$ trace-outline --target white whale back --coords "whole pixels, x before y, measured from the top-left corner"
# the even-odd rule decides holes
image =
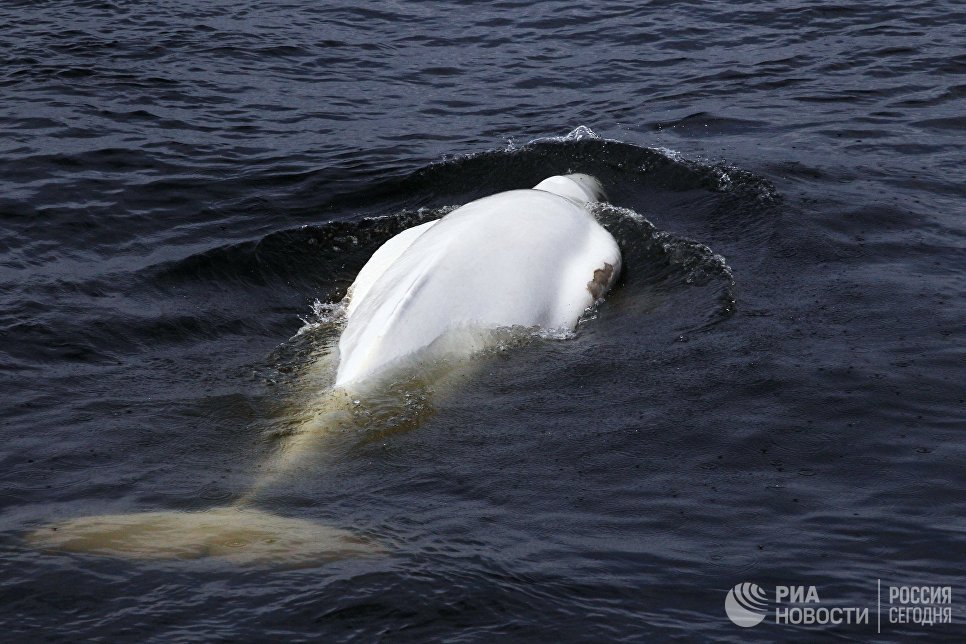
[[[346,311],[347,315],[351,315],[362,301],[364,301],[373,284],[423,232],[438,222],[438,219],[402,231],[380,246],[360,271],[350,288],[348,294],[349,299]]]
[[[552,176],[542,181],[533,188],[537,190],[541,190],[562,196],[570,199],[581,205],[603,200],[605,197],[603,189],[599,181],[590,175],[577,173],[573,174]]]
[[[603,194],[597,180],[584,174],[545,179],[535,189],[504,192],[466,204],[438,220],[404,231],[381,246],[362,270],[350,290],[347,325],[339,341],[340,360],[335,383],[339,387],[358,384],[430,346],[456,334],[460,338],[447,346],[447,352],[472,353],[479,348],[465,336],[476,331],[515,326],[571,331],[584,311],[615,281],[620,269],[620,253],[614,238],[593,219],[586,206]]]

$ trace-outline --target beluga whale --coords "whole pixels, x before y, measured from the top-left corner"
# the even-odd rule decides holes
[[[348,289],[344,301],[345,323],[333,352],[327,356],[326,368],[335,368],[331,385],[319,393],[318,404],[300,429],[285,439],[249,492],[232,505],[202,511],[163,511],[78,517],[36,529],[27,537],[35,546],[50,550],[88,552],[137,558],[218,558],[243,563],[297,564],[382,552],[379,544],[348,531],[309,520],[280,516],[256,507],[260,492],[294,467],[320,436],[339,427],[362,397],[377,395],[393,378],[437,361],[471,358],[501,337],[493,332],[518,327],[539,331],[570,332],[615,283],[621,271],[621,252],[613,236],[594,218],[591,206],[605,197],[600,181],[588,174],[568,174],[546,178],[531,189],[510,190],[472,201],[435,220],[401,231],[376,250]]]
[[[612,286],[621,269],[621,255],[615,239],[591,216],[588,206],[604,197],[599,181],[584,173],[546,178],[532,189],[503,192],[468,203],[439,219],[405,230],[382,245],[362,269],[348,291],[347,323],[338,343],[339,358],[335,387],[357,388],[399,362],[435,348],[449,354],[475,351],[479,344],[464,342],[468,334],[481,330],[518,326],[550,330],[573,330],[584,313]]]

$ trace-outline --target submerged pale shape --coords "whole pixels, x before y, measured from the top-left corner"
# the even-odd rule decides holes
[[[380,554],[381,550],[376,544],[349,532],[304,519],[288,518],[257,510],[228,507],[199,512],[156,512],[80,517],[42,528],[28,535],[28,540],[37,548],[61,551],[85,552],[135,558],[183,559],[214,558],[236,563],[259,564],[313,565],[323,561],[348,557]]]
[[[351,288],[347,325],[339,342],[340,360],[336,381],[337,386],[359,383],[454,334],[520,325],[554,330],[573,329],[584,311],[613,283],[620,270],[620,252],[614,239],[589,213],[587,205],[602,195],[597,181],[586,175],[569,175],[545,179],[535,189],[504,192],[466,204],[439,220],[404,231],[382,246],[364,267]],[[446,352],[470,353],[479,347],[462,334],[456,342],[447,343]]]

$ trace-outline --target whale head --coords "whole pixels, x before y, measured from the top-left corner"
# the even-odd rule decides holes
[[[585,205],[593,202],[605,200],[606,196],[599,180],[592,176],[580,173],[552,176],[537,184],[534,189],[552,193],[569,199],[581,205]]]

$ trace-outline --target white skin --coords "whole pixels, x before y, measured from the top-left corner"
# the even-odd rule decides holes
[[[335,386],[356,388],[396,362],[417,358],[419,354],[454,330],[482,330],[513,326],[536,327],[548,330],[573,330],[584,311],[611,286],[620,271],[621,256],[614,238],[593,218],[586,207],[601,194],[598,182],[585,174],[545,179],[535,189],[504,192],[466,204],[437,221],[403,231],[378,250],[351,286],[347,325],[339,341],[340,358]],[[466,353],[478,351],[478,343],[468,343]],[[459,347],[448,346],[447,351],[459,353]]]

